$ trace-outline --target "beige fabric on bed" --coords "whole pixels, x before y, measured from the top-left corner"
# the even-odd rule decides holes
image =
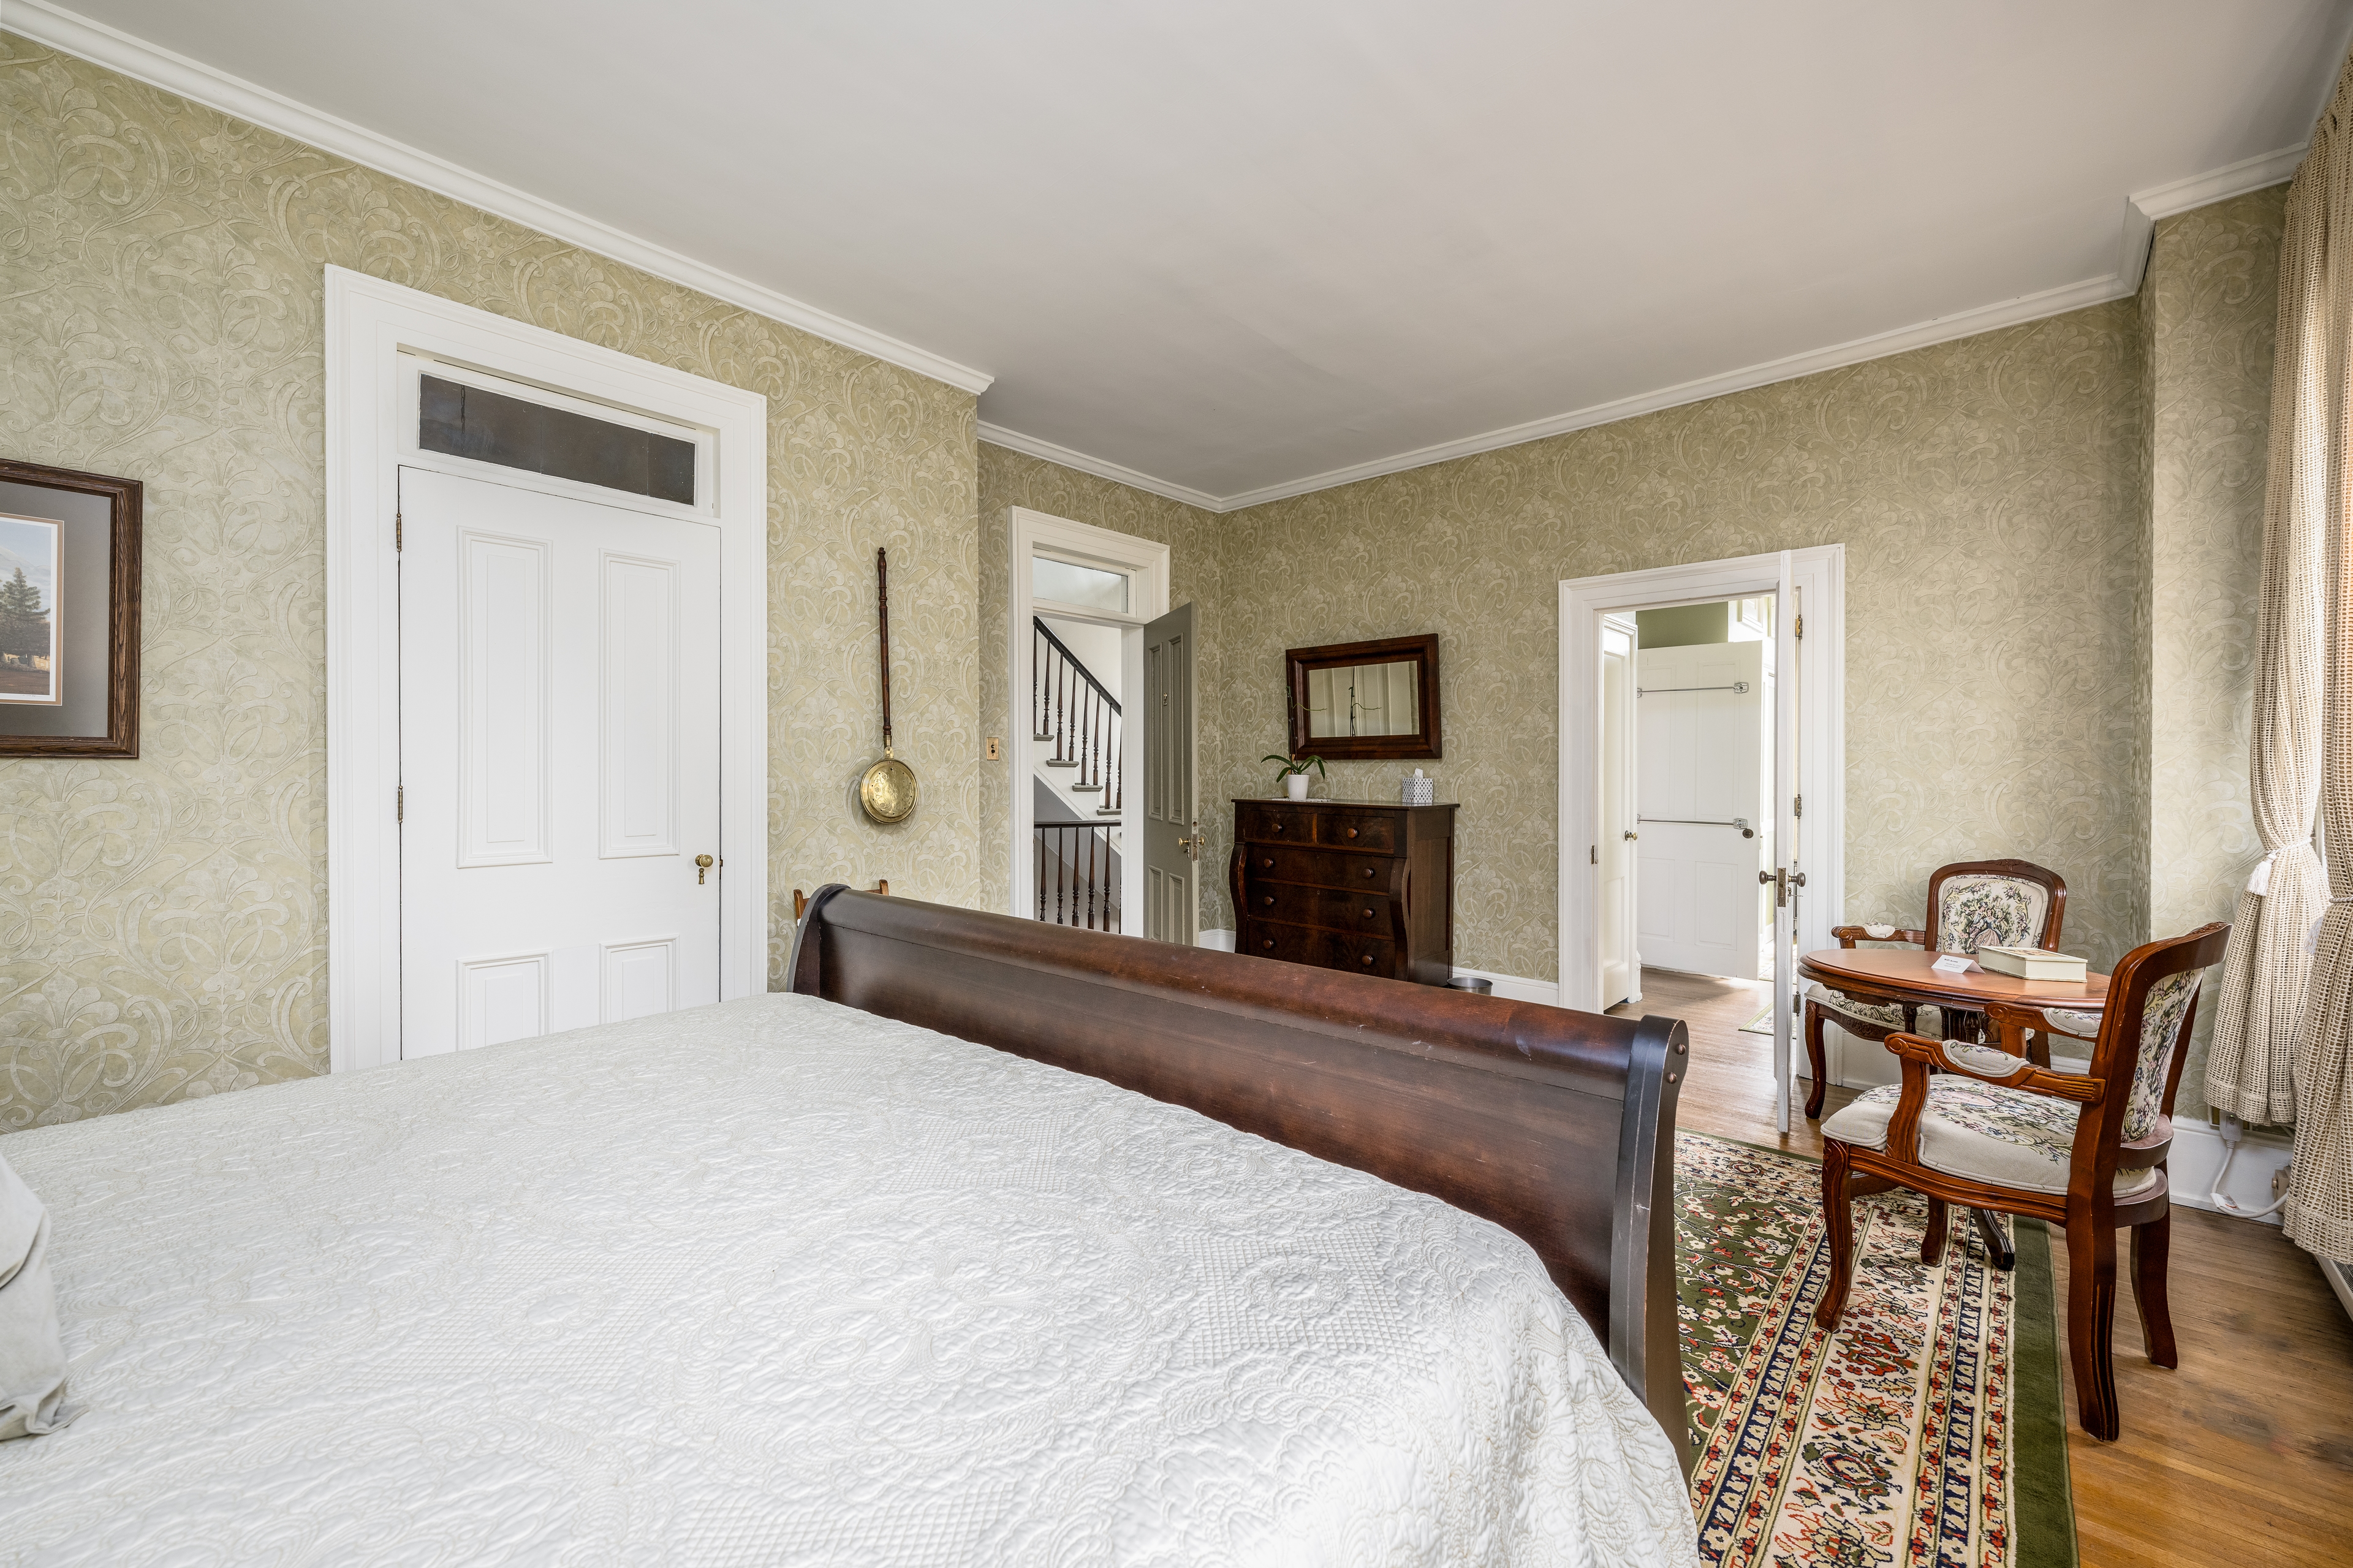
[[[61,1414],[67,1368],[47,1256],[50,1230],[46,1210],[4,1159],[0,1157],[0,1442],[50,1432],[66,1423]]]

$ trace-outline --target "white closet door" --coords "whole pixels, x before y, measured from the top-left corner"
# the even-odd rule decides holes
[[[695,864],[719,847],[719,531],[714,526],[420,468],[401,470],[402,1057],[480,1046],[716,1001],[719,979],[719,868]]]

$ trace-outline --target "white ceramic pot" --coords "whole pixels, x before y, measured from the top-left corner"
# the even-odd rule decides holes
[[[1305,773],[1294,773],[1285,776],[1285,785],[1288,798],[1293,801],[1303,801],[1307,796],[1310,779]]]

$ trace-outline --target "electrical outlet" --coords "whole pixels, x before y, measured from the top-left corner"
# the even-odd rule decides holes
[[[2292,1165],[2282,1167],[2273,1174],[2270,1184],[2270,1195],[2275,1200],[2284,1195],[2288,1190],[2292,1174]]]
[[[1001,738],[991,735],[987,741],[987,760],[1000,760],[1001,752]]]

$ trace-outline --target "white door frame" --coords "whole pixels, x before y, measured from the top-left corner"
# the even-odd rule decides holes
[[[1039,614],[1122,627],[1122,777],[1138,787],[1124,791],[1119,824],[1123,837],[1121,904],[1124,932],[1128,918],[1141,919],[1144,908],[1143,837],[1144,725],[1128,722],[1134,694],[1143,690],[1143,627],[1169,610],[1169,547],[1151,541],[1014,506],[1008,517],[1008,723],[1011,732],[1009,912],[1020,918],[1035,918],[1036,879],[1030,844],[1034,826],[1033,774],[1038,743],[1025,707],[1030,689],[1031,622]],[[1040,547],[1050,555],[1131,574],[1130,613],[1124,614],[1039,599],[1032,593],[1031,560]]]
[[[1600,954],[1598,913],[1598,868],[1589,860],[1599,845],[1601,761],[1600,635],[1603,617],[1682,605],[1780,593],[1783,552],[1653,569],[1561,582],[1560,928],[1561,1005],[1592,1011],[1599,1001]],[[1809,872],[1797,925],[1803,951],[1835,945],[1829,930],[1843,921],[1843,545],[1831,545],[1788,552],[1799,606],[1777,606],[1777,615],[1803,614],[1803,636],[1796,647],[1804,710],[1797,745],[1797,793],[1805,802],[1795,845],[1777,847],[1777,857]]]
[[[399,467],[434,467],[481,478],[482,465],[418,455],[403,436],[402,354],[422,356],[709,433],[715,448],[715,481],[696,510],[721,529],[721,856],[733,858],[721,882],[721,997],[744,996],[765,986],[767,936],[767,842],[765,401],[765,396],[331,265],[326,267],[328,986],[330,1070],[348,1071],[399,1059],[400,842],[394,812],[400,759],[397,565],[395,535]],[[577,496],[600,491],[501,468],[500,482]]]

